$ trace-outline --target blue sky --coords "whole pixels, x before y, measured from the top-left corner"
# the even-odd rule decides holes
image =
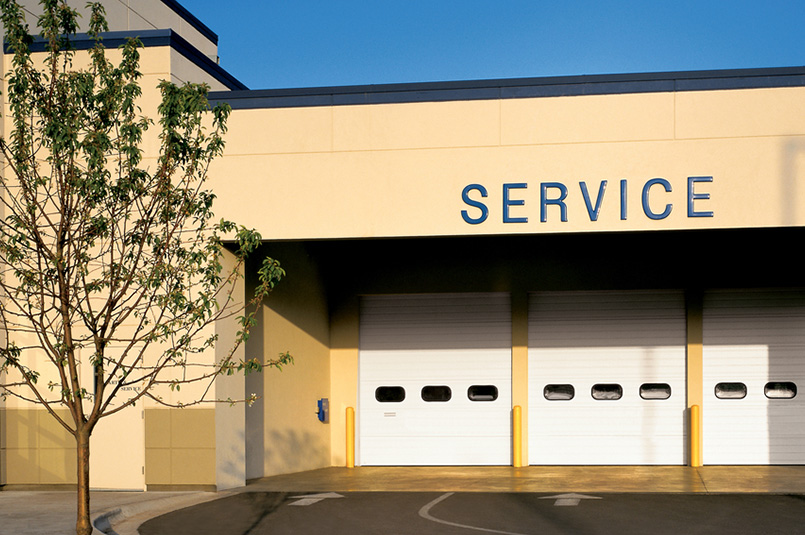
[[[664,1],[510,0],[485,1],[475,0],[178,0],[219,36],[221,65],[251,89],[462,80],[544,76],[792,66],[805,64],[805,0]]]

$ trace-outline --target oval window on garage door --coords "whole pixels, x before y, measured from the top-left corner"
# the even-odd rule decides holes
[[[797,388],[795,383],[791,382],[768,382],[764,388],[764,393],[768,399],[793,399],[797,394]]]
[[[747,388],[744,383],[736,382],[724,382],[716,384],[715,388],[715,396],[720,399],[742,399],[746,397],[747,393]]]
[[[575,395],[575,390],[573,385],[569,384],[549,384],[544,387],[543,394],[545,399],[551,401],[565,401],[572,400]]]
[[[498,397],[498,388],[493,385],[473,385],[468,388],[467,396],[469,400],[482,402],[487,401],[495,401]]]
[[[446,402],[450,400],[452,396],[452,392],[450,386],[440,385],[429,385],[422,388],[421,393],[422,399],[427,402]]]
[[[378,402],[385,403],[393,403],[402,402],[405,398],[405,391],[403,387],[399,386],[379,386],[375,392],[375,397]]]
[[[663,400],[671,398],[671,388],[669,384],[663,383],[645,383],[640,386],[639,394],[641,398],[645,400]]]
[[[593,399],[600,400],[620,400],[624,392],[620,384],[595,384],[592,388],[591,392]]]

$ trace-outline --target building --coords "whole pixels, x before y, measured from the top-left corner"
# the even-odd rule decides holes
[[[250,376],[227,388],[262,396],[253,408],[165,409],[146,405],[96,440],[113,445],[124,427],[129,459],[141,459],[127,475],[110,460],[94,460],[98,488],[228,488],[252,478],[348,463],[347,411],[355,409],[355,463],[361,465],[582,465],[686,465],[699,446],[704,464],[805,464],[805,403],[796,390],[805,384],[805,298],[796,249],[805,218],[805,68],[662,73],[278,90],[247,90],[215,62],[215,35],[173,0],[161,0],[146,14],[120,16],[114,29],[138,32],[143,40],[145,83],[162,77],[211,83],[213,100],[232,105],[226,153],[211,170],[218,213],[262,232],[264,253],[280,260],[289,274],[266,303],[245,353],[270,357],[289,349],[296,363],[283,371]],[[70,484],[73,444],[33,408],[0,406],[0,485]],[[521,409],[522,440],[513,443],[513,408]],[[692,406],[701,408],[701,442],[691,430]],[[325,423],[316,416],[320,399],[330,403]],[[139,17],[149,25],[122,25]]]

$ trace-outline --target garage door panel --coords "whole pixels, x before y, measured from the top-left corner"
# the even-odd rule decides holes
[[[549,292],[532,294],[529,303],[529,459],[532,464],[683,464],[685,460],[685,326],[684,297],[680,291],[634,291],[630,292]],[[547,400],[544,394],[545,385],[572,385],[575,393],[572,400]],[[596,385],[619,385],[622,391],[621,399],[593,399],[592,388]],[[668,399],[644,399],[640,397],[641,385],[660,384],[663,391],[671,389]]]
[[[656,458],[676,458],[678,454],[678,445],[667,437],[633,437],[601,436],[597,437],[561,436],[539,438],[535,445],[542,453],[541,458],[544,465],[601,465],[604,457],[607,465],[653,465],[658,464]]]
[[[361,317],[360,346],[362,351],[389,350],[485,349],[510,347],[510,302],[508,294],[456,294],[452,295],[369,296],[361,300]]]
[[[480,350],[470,350],[438,351],[420,350],[415,352],[397,351],[361,351],[364,361],[370,358],[371,362],[362,362],[361,377],[365,382],[367,388],[371,387],[371,381],[387,380],[408,381],[414,380],[424,384],[433,384],[438,380],[488,381],[505,382],[511,376],[510,349],[494,349]],[[510,385],[502,384],[498,388],[510,388]]]
[[[428,408],[401,408],[397,410],[387,410],[382,413],[375,411],[367,411],[363,424],[365,430],[362,437],[385,436],[397,436],[407,434],[438,436],[464,436],[468,429],[478,428],[483,429],[483,434],[489,436],[510,436],[510,422],[499,418],[494,414],[488,412],[479,414],[477,410],[470,408],[463,409],[449,408],[432,409]],[[475,430],[472,434],[477,435],[479,430]]]
[[[805,292],[797,289],[772,290],[768,289],[747,290],[711,290],[704,295],[704,346],[703,461],[707,464],[805,464],[805,400],[800,393],[789,399],[769,399],[764,391],[769,382],[793,383],[801,388],[805,383]],[[739,383],[746,386],[746,396],[742,399],[721,399],[715,394],[718,383]]]
[[[562,378],[574,378],[579,376],[579,371],[594,366],[597,374],[596,379],[623,380],[636,377],[645,378],[649,367],[654,367],[654,378],[668,379],[670,373],[676,375],[679,368],[680,355],[684,356],[684,347],[680,347],[677,340],[677,346],[632,347],[626,346],[611,347],[601,346],[595,347],[546,349],[541,347],[530,349],[529,353],[536,369],[542,373],[545,379]]]
[[[620,410],[616,417],[611,416],[612,409],[607,408],[599,410],[584,409],[585,414],[579,416],[577,411],[550,411],[556,413],[550,418],[542,417],[534,420],[540,432],[561,429],[564,435],[587,436],[611,435],[616,436],[639,436],[648,433],[655,434],[678,435],[684,428],[684,412],[673,407],[666,409],[653,409],[645,411],[638,408],[630,410]]]
[[[376,438],[372,443],[372,465],[385,466],[444,466],[467,465],[495,465],[504,464],[495,459],[483,458],[479,459],[478,450],[499,451],[511,449],[510,437],[469,437],[462,441],[448,441],[438,436],[418,437],[402,436]],[[407,452],[417,452],[422,455],[400,455],[400,451]]]
[[[510,464],[511,459],[511,308],[508,294],[452,294],[448,295],[370,296],[362,299],[360,332],[358,450],[360,465]],[[404,400],[396,402],[379,402],[374,394],[379,386],[402,387],[405,393]],[[443,387],[449,387],[449,399],[437,401],[423,400],[424,387],[437,387],[438,394],[447,394]],[[475,402],[468,397],[468,390],[473,386],[483,386],[484,397],[477,393]],[[486,392],[496,392],[496,399],[487,400]]]

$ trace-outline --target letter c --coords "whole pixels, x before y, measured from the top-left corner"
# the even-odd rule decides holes
[[[644,212],[648,218],[655,220],[663,219],[670,215],[672,208],[672,204],[666,204],[664,211],[660,213],[656,213],[652,211],[649,205],[649,191],[651,187],[657,184],[662,185],[667,193],[672,192],[671,184],[666,179],[660,178],[654,178],[648,181],[647,181],[642,190],[642,204]]]

